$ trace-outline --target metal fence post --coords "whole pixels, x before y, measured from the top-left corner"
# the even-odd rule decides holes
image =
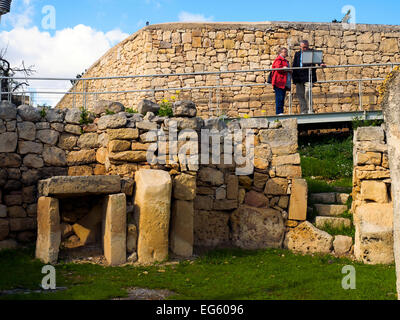
[[[359,111],[362,111],[363,107],[363,99],[362,84],[362,80],[360,80],[359,83]]]
[[[312,102],[312,88],[313,84],[312,79],[312,69],[310,66],[309,71],[309,100],[308,98],[309,102],[309,112],[308,112],[309,114],[313,113]]]

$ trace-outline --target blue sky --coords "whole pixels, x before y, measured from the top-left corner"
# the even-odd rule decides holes
[[[289,21],[330,22],[334,19],[341,19],[344,15],[342,11],[344,6],[349,5],[354,6],[356,23],[379,24],[399,24],[400,2],[396,0],[376,1],[367,0],[323,1],[311,0],[307,1],[295,0],[282,1],[256,0],[239,1],[233,0],[121,0],[13,0],[10,13],[2,17],[0,25],[0,49],[7,48],[6,57],[14,67],[24,62],[28,66],[32,65],[36,71],[35,76],[58,77],[74,77],[88,68],[110,48],[130,35],[145,26],[146,20],[153,24],[182,21],[186,22],[197,21],[225,22],[254,21]],[[40,85],[31,85],[30,89],[56,89],[65,90],[71,86],[69,82],[60,83],[41,82]]]

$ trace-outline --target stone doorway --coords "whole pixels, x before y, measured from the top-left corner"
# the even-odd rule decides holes
[[[108,265],[119,265],[126,262],[126,196],[121,191],[121,181],[119,176],[92,176],[90,177],[55,177],[39,182],[38,219],[38,235],[36,249],[36,257],[46,263],[56,263],[60,252],[59,248],[78,251],[83,248],[102,251]],[[77,238],[70,239],[73,235]]]

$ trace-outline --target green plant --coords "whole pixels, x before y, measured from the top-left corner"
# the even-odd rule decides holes
[[[354,117],[352,123],[352,127],[354,131],[358,129],[356,128],[363,127],[380,126],[385,122],[382,120],[377,120],[379,119],[371,120],[365,120],[360,117]]]
[[[139,111],[132,109],[134,108],[127,108],[124,110],[128,113],[133,114],[137,114],[138,112]]]
[[[80,119],[80,124],[82,125],[86,125],[92,123],[93,123],[93,121],[90,116],[90,112],[85,109],[82,107],[80,108],[81,112]]]
[[[115,112],[108,109],[106,109],[106,115],[114,115],[115,113]]]
[[[157,114],[158,116],[163,117],[172,117],[173,115],[172,105],[170,101],[167,99],[163,99],[161,103],[160,104],[160,108]]]
[[[45,118],[47,114],[47,110],[50,109],[50,105],[49,107],[45,102],[43,105],[38,105],[38,108],[40,108],[40,116],[43,118]]]

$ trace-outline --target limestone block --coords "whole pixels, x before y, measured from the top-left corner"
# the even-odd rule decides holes
[[[0,219],[0,241],[6,239],[8,237],[10,229],[9,228],[9,221],[5,219]]]
[[[71,150],[75,147],[77,143],[78,137],[72,134],[65,133],[60,135],[58,146],[62,149],[67,150]]]
[[[106,113],[106,111],[117,113],[125,111],[125,109],[124,105],[118,102],[104,100],[94,101],[93,105],[89,105],[88,110],[96,115],[100,115]]]
[[[192,201],[187,201],[177,200],[173,202],[171,219],[170,236],[170,245],[171,251],[177,255],[181,256],[188,257],[192,256],[193,252],[194,232],[194,206]]]
[[[51,145],[56,145],[58,141],[59,137],[59,132],[58,132],[54,130],[38,130],[36,134],[36,138],[40,140],[43,143]]]
[[[128,128],[125,128],[121,129],[111,129],[107,130],[108,139],[111,141],[114,140],[134,140],[138,138],[139,136],[139,131],[138,129]]]
[[[41,143],[37,143],[29,141],[19,141],[18,146],[18,152],[19,154],[24,155],[29,153],[36,154],[42,154],[43,150],[43,146]]]
[[[72,227],[75,233],[79,238],[82,245],[84,245],[96,242],[96,238],[98,238],[98,234],[99,226],[102,221],[103,215],[103,204],[100,202],[90,210],[90,212],[77,222]]]
[[[334,217],[321,216],[317,216],[315,222],[317,228],[323,228],[328,225],[331,227],[339,229],[345,227],[350,227],[351,225],[351,220],[346,218]]]
[[[230,214],[222,212],[212,211],[195,211],[194,222],[194,245],[202,247],[217,247],[226,246],[230,244],[230,237],[229,222]]]
[[[0,134],[0,153],[11,153],[16,151],[16,150],[18,139],[17,133],[13,132],[5,132],[7,133]]]
[[[267,174],[259,173],[260,172],[255,172],[254,175],[254,185],[255,187],[260,189],[264,189],[267,181],[268,181],[269,177]]]
[[[85,133],[80,136],[77,143],[77,146],[82,149],[87,149],[96,148],[99,146],[98,139],[98,134],[96,133]]]
[[[380,203],[386,203],[389,201],[387,189],[386,185],[384,182],[374,181],[362,181],[361,186],[361,194],[362,200],[371,200]]]
[[[5,120],[12,120],[16,119],[17,113],[17,109],[15,105],[10,102],[6,101],[0,101],[0,119]]]
[[[126,212],[126,198],[125,194],[114,194],[105,197],[103,213],[103,237],[104,255],[109,265],[114,266],[123,264],[126,262],[127,254],[126,243],[127,239]]]
[[[127,229],[127,242],[126,246],[127,248],[127,252],[130,253],[136,252],[137,247],[137,243],[138,231],[136,225],[132,224],[128,224]]]
[[[174,117],[196,117],[197,113],[196,105],[191,101],[178,101],[173,104],[173,113]]]
[[[112,162],[113,164],[115,161],[130,162],[147,162],[147,152],[145,151],[125,151],[123,152],[113,153],[109,153],[108,157]]]
[[[175,199],[181,200],[192,201],[196,196],[196,176],[194,176],[186,174],[181,174],[177,176],[176,176],[173,181],[173,194]]]
[[[18,134],[20,139],[32,141],[35,140],[36,132],[36,127],[34,123],[30,122],[22,122],[17,124],[18,130]]]
[[[131,148],[131,144],[129,141],[123,140],[114,140],[109,143],[108,148],[109,152],[118,152],[127,151]]]
[[[307,181],[303,179],[294,179],[292,182],[291,194],[289,206],[289,219],[292,220],[305,221],[307,218],[307,212],[308,192],[308,188]]]
[[[355,134],[355,137],[356,141],[384,141],[384,139],[385,135],[382,127],[361,127],[359,128],[358,128]]]
[[[296,252],[299,252],[304,254],[321,253],[327,254],[331,252],[332,247],[333,243],[333,237],[327,233],[316,228],[309,222],[307,221],[302,223],[298,226],[287,233],[285,241],[287,248]]]
[[[81,119],[81,110],[77,108],[68,108],[65,117],[65,121],[68,123],[75,124],[79,124]]]
[[[61,241],[60,216],[59,213],[59,202],[56,198],[42,197],[38,201],[37,213],[38,229],[38,233],[36,245],[36,257],[46,264],[48,263],[53,264],[57,262],[58,258],[59,248]]]
[[[95,150],[83,150],[79,151],[71,151],[67,156],[67,164],[70,166],[77,165],[88,164],[96,162],[96,154]]]
[[[347,211],[348,209],[347,205],[324,204],[314,204],[314,208],[315,208],[319,215],[324,216],[339,216]]]
[[[267,207],[269,202],[267,197],[264,194],[256,192],[257,191],[251,190],[250,192],[246,193],[245,198],[245,204],[251,207],[261,208],[263,207]]]
[[[22,105],[17,108],[18,115],[23,119],[21,120],[28,121],[36,122],[39,121],[41,118],[40,111],[39,109],[32,106],[26,105]]]
[[[90,176],[78,177],[59,176],[40,181],[38,185],[39,194],[46,196],[52,195],[57,196],[66,197],[74,195],[95,195],[106,194],[119,193],[121,189],[120,176]]]
[[[238,199],[239,189],[239,181],[237,176],[233,175],[229,175],[227,179],[227,190],[226,188],[227,195],[227,199],[233,200]]]
[[[222,172],[218,170],[212,168],[206,167],[202,167],[204,168],[201,168],[198,175],[199,179],[205,182],[209,183],[214,186],[219,186],[223,184],[224,184],[224,176]]]
[[[334,250],[335,254],[339,255],[343,255],[349,253],[353,244],[353,240],[351,237],[340,235],[336,236],[335,237],[333,243]]]
[[[287,179],[279,178],[272,178],[267,181],[264,192],[267,195],[287,195],[288,185],[288,181]]]
[[[152,263],[162,261],[168,257],[168,239],[170,216],[172,186],[172,182],[169,174],[165,171],[153,170],[139,170],[135,175],[136,188],[135,203],[135,216],[138,223],[139,234],[138,241],[138,250],[137,250],[139,262],[144,263]]]
[[[67,162],[65,151],[57,147],[45,146],[44,148],[43,155],[43,159],[46,165],[53,166],[61,167],[66,166]]]
[[[327,204],[331,204],[336,203],[336,197],[335,193],[331,192],[332,193],[315,193],[311,194],[309,198],[311,203]]]
[[[3,250],[13,250],[18,248],[18,244],[15,240],[11,239],[7,239],[7,240],[0,241],[0,251]]]
[[[267,208],[256,208],[245,205],[241,205],[232,215],[230,219],[232,230],[232,240],[234,245],[244,249],[280,248],[282,245],[286,229],[284,220],[280,212],[276,210]]]
[[[126,116],[120,114],[117,114],[113,115],[108,115],[101,117],[98,121],[98,127],[100,130],[121,128],[125,126],[127,122],[127,120]]]

